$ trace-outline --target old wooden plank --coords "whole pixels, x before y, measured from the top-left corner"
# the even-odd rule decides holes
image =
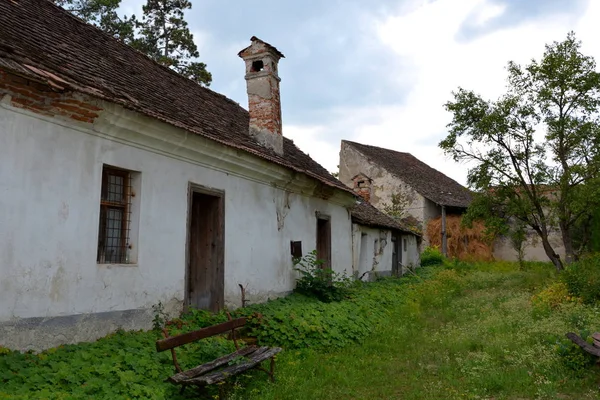
[[[262,347],[255,352],[244,362],[239,364],[235,364],[216,372],[210,373],[205,375],[190,379],[184,382],[185,384],[202,385],[208,385],[223,381],[232,376],[255,367],[261,362],[270,358],[281,351],[283,349],[276,347],[272,348],[266,347]]]
[[[248,346],[228,355],[216,359],[212,361],[191,369],[171,376],[168,380],[173,383],[177,384],[213,370],[220,367],[241,356],[249,356],[258,349],[256,346]]]
[[[593,346],[583,339],[574,333],[570,332],[566,334],[566,337],[579,346],[585,351],[592,355],[600,357],[600,349]]]
[[[198,340],[219,334],[226,332],[230,330],[244,326],[246,323],[246,318],[240,318],[198,330],[156,341],[156,351],[161,352],[167,350]]]
[[[593,346],[597,348],[600,348],[600,332],[597,332],[592,335],[593,341]]]

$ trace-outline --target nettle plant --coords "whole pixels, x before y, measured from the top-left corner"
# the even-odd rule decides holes
[[[293,258],[294,270],[298,271],[301,275],[297,282],[295,291],[310,297],[314,297],[324,302],[340,301],[348,297],[352,280],[346,275],[345,271],[341,274],[334,271],[330,268],[324,266],[324,261],[317,258],[316,249],[301,258]]]

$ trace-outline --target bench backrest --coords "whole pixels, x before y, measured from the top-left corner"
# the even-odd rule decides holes
[[[173,349],[179,346],[186,344],[205,338],[224,333],[228,331],[232,331],[237,328],[244,326],[246,323],[246,318],[238,318],[216,325],[204,328],[194,331],[175,336],[165,338],[156,342],[156,348],[157,352]]]

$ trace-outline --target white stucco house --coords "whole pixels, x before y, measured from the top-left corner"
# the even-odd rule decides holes
[[[356,203],[356,195],[283,136],[277,65],[283,53],[253,36],[250,46],[239,53],[245,69],[249,100],[249,111],[229,99],[180,76],[44,0],[0,1],[0,258],[0,346],[21,349],[36,349],[100,337],[118,327],[136,329],[149,327],[153,305],[162,302],[170,313],[189,306],[214,310],[241,305],[240,284],[245,287],[248,301],[257,302],[291,292],[295,283],[291,252],[305,254],[314,249],[335,271],[353,273],[353,222],[350,210]]]
[[[420,232],[398,220],[392,218],[381,212],[366,201],[360,201],[351,211],[353,226],[353,271],[355,278],[363,280],[372,280],[377,277],[394,276],[401,276],[409,269],[414,269],[420,265],[419,245],[422,238]]]

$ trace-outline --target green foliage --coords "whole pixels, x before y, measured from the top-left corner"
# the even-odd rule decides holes
[[[569,302],[581,302],[579,298],[574,296],[569,293],[568,286],[563,282],[558,281],[551,284],[541,291],[533,296],[531,300],[534,313],[538,314],[548,314],[559,307],[562,304]]]
[[[440,265],[444,263],[444,258],[440,250],[435,247],[429,246],[425,248],[420,257],[420,266]]]
[[[88,398],[111,399],[178,399],[177,388],[162,381],[173,372],[173,365],[168,352],[158,353],[153,349],[157,335],[153,332],[129,332],[119,331],[92,343],[84,343],[59,347],[37,354],[13,352],[0,354],[0,399],[5,395],[16,395],[20,399],[81,399]],[[233,345],[228,341],[220,338],[201,341],[187,346],[185,351],[179,352],[178,359],[183,368],[189,368],[232,351]]]
[[[298,271],[301,276],[296,282],[296,287],[295,292],[314,297],[324,302],[340,301],[349,296],[349,289],[352,283],[351,279],[347,277],[345,271],[341,274],[334,271],[330,268],[326,268],[323,261],[317,259],[316,250],[314,250],[302,258],[294,259],[294,270]]]
[[[533,60],[524,68],[513,62],[509,62],[507,92],[496,101],[487,101],[473,91],[460,88],[453,94],[454,98],[444,106],[454,116],[449,126],[449,135],[440,143],[440,147],[457,161],[469,161],[474,163],[468,174],[468,184],[477,194],[474,204],[467,213],[475,214],[470,219],[484,219],[490,230],[502,230],[506,220],[513,221],[518,229],[522,223],[534,230],[544,245],[548,256],[558,270],[564,268],[546,234],[554,227],[560,228],[565,244],[568,263],[576,252],[572,245],[572,232],[600,202],[600,196],[596,195],[600,173],[600,121],[598,110],[600,103],[600,77],[593,58],[582,54],[574,34],[570,33],[564,41],[548,44],[540,62]],[[546,133],[542,138],[536,133],[540,131]]]
[[[413,201],[413,197],[400,188],[396,191],[393,191],[390,196],[390,202],[382,202],[382,211],[387,214],[393,218],[397,219],[401,219],[405,217],[408,208]]]
[[[579,376],[583,375],[588,371],[590,367],[594,365],[597,359],[596,357],[584,351],[577,345],[568,339],[562,337],[556,341],[554,348],[555,352],[560,358],[562,365],[563,365],[570,370],[574,371]],[[588,338],[588,342],[592,343],[589,339],[590,334],[589,330],[583,330],[578,334],[583,338]]]
[[[58,5],[87,22],[93,24],[114,37],[142,52],[161,64],[173,69],[183,76],[205,86],[209,86],[212,80],[212,74],[205,69],[207,64],[190,60],[200,57],[192,34],[184,17],[184,11],[191,9],[192,5],[190,0],[150,0],[143,6],[142,19],[137,19],[135,15],[121,17],[117,12],[122,0],[52,0]]]
[[[548,312],[534,317],[532,295],[542,288],[550,288],[547,293],[564,293],[561,280],[549,263],[526,263],[522,270],[516,262],[468,263],[451,261],[442,266],[418,268],[415,275],[358,284],[350,298],[339,302],[326,303],[298,294],[232,311],[234,317],[245,315],[250,319],[250,328],[243,334],[258,337],[260,343],[285,344],[286,350],[277,356],[277,383],[270,383],[259,370],[240,375],[231,380],[228,398],[250,400],[288,400],[352,398],[360,399],[387,398],[430,399],[594,399],[598,398],[597,371],[586,354],[566,340],[564,333],[572,331],[587,339],[600,325],[600,308],[569,301],[559,303]],[[169,354],[154,352],[155,332],[121,332],[95,342],[51,349],[38,355],[13,352],[0,348],[0,399],[164,399],[181,400],[198,396],[191,390],[180,396],[179,388],[163,381],[174,371]],[[176,354],[184,369],[234,351],[232,343],[224,338],[213,338],[188,345]],[[186,315],[165,324],[173,335],[227,320],[226,312],[215,314],[200,310],[191,310]],[[214,387],[205,398],[217,392]]]
[[[449,271],[440,274],[441,280],[430,283],[427,281],[416,291],[411,290],[410,284],[420,280],[430,271],[426,269],[419,269],[419,275],[413,275],[401,278],[386,278],[370,283],[360,282],[350,298],[342,301],[326,303],[298,293],[282,298],[236,310],[234,314],[248,316],[251,329],[247,335],[257,338],[260,344],[281,346],[287,349],[309,348],[323,350],[338,349],[364,340],[375,329],[388,321],[391,310],[407,302],[407,297],[414,299],[411,304],[445,301],[456,293],[456,273]]]
[[[561,275],[561,278],[568,288],[569,293],[580,298],[584,303],[589,304],[600,302],[600,256],[597,254],[586,256],[576,262],[569,265]]]
[[[164,305],[160,302],[152,306],[153,311],[154,315],[152,322],[153,326],[153,330],[158,331],[162,330],[166,323],[168,319],[168,315],[164,312]]]
[[[37,399],[105,398],[110,399],[126,398],[135,399],[182,399],[176,387],[163,381],[174,372],[169,352],[155,353],[154,341],[162,337],[154,331],[124,332],[120,331],[94,342],[63,346],[37,354],[14,352],[0,347],[0,398]],[[301,348],[331,350],[362,341],[375,329],[389,319],[389,310],[403,301],[402,293],[413,278],[380,280],[376,283],[361,283],[351,300],[327,303],[299,294],[232,311],[233,317],[247,316],[250,322],[244,335],[257,338],[259,343],[284,346],[288,349]],[[235,350],[232,342],[222,337],[214,337],[185,345],[177,354],[181,368],[187,369],[229,353]],[[156,328],[166,326],[171,336],[226,321],[226,311],[215,314],[202,310],[192,309],[180,318],[165,322],[164,310],[160,303],[154,307]]]
[[[128,44],[130,44],[134,36],[134,29],[137,21],[134,15],[128,17],[126,16],[120,17],[117,12],[122,0],[54,0],[55,3],[85,21],[95,25],[112,36]]]
[[[212,79],[211,75],[206,69],[206,64],[199,62],[191,62],[190,59],[200,57],[192,35],[184,18],[184,11],[192,8],[190,0],[148,0],[143,7],[142,20],[137,22],[136,26],[139,30],[139,36],[130,44],[135,48],[142,51],[158,62],[173,69],[182,75],[200,84],[209,86]]]

